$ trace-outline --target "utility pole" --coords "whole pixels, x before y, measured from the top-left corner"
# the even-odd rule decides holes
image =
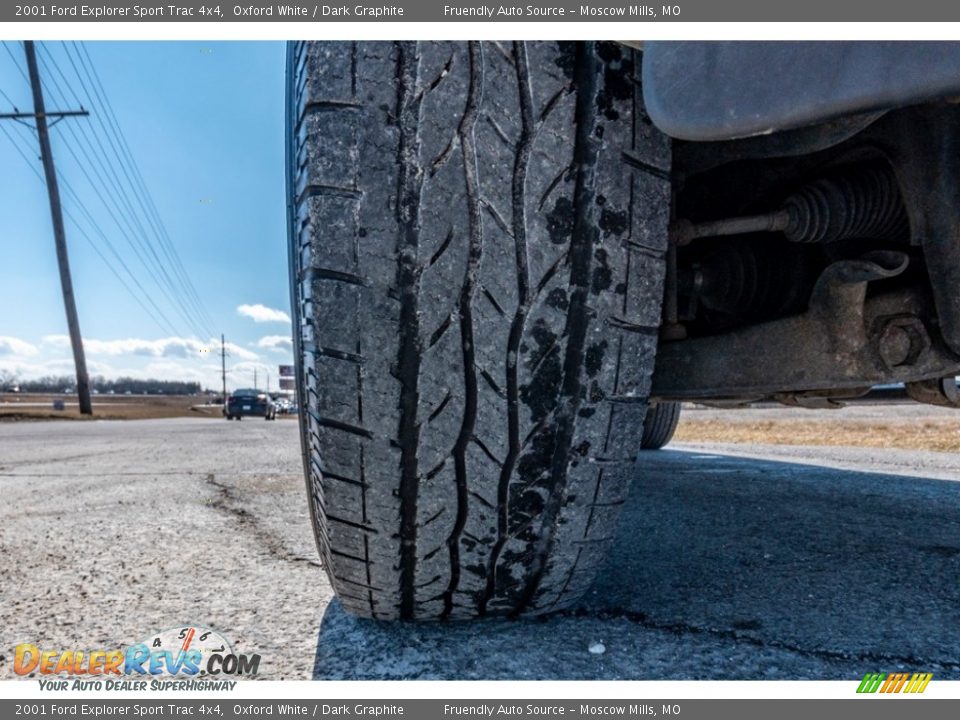
[[[227,401],[226,396],[226,382],[225,359],[226,355],[225,350],[225,339],[223,334],[221,334],[221,354],[222,376],[222,400],[225,406]]]
[[[24,46],[33,99],[34,109],[32,113],[17,112],[0,115],[0,119],[16,119],[31,118],[35,121],[50,204],[57,258],[68,327],[76,370],[79,407],[81,414],[92,415],[92,408],[89,382],[70,271],[58,184],[49,137],[48,117],[56,117],[55,123],[67,116],[87,116],[86,110],[46,113],[45,105],[33,41],[25,41]]]
[[[255,366],[254,371],[254,389],[257,389],[257,369]]]

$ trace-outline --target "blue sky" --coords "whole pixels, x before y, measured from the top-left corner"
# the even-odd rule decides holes
[[[67,236],[80,320],[92,374],[191,379],[219,388],[219,332],[225,333],[230,344],[228,387],[249,386],[255,365],[275,377],[277,363],[291,363],[284,199],[284,47],[283,43],[105,42],[84,43],[115,117],[171,241],[211,320],[205,323],[185,318],[163,292],[163,280],[145,242],[166,262],[166,257],[111,151],[110,137],[98,122],[111,126],[106,104],[96,98],[92,77],[83,73],[82,54],[72,43],[44,42],[37,53],[47,89],[47,110],[81,102],[96,116],[65,119],[50,131],[59,172],[77,195],[61,188],[64,206],[140,296],[83,211],[84,207],[133,273],[167,321],[152,319],[102,262],[73,220],[67,219]],[[0,368],[25,377],[72,372],[46,189],[6,136],[0,136]],[[11,101],[22,110],[32,107],[21,43],[6,42],[0,53],[0,112],[9,112]],[[34,131],[3,119],[4,126],[40,171]],[[101,191],[106,204],[94,193],[98,172],[108,190],[112,171],[127,194]],[[169,277],[178,277],[167,261]],[[134,246],[148,262],[142,265]]]

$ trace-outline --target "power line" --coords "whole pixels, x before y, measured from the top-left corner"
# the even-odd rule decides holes
[[[139,205],[147,222],[151,227],[160,247],[173,269],[174,274],[178,276],[180,291],[191,305],[190,314],[202,324],[211,324],[199,298],[169,239],[164,239],[164,232],[157,227],[158,214],[155,219],[148,209],[148,203],[143,198],[147,188],[138,186],[133,177],[139,175],[140,185],[144,184],[127,145],[126,153],[123,149],[125,141],[108,99],[87,51],[83,48],[88,57],[86,61],[75,47],[75,52],[89,83],[89,90],[81,75],[80,71],[68,49],[67,56],[76,73],[81,86],[91,102],[95,99],[105,113],[97,115],[97,120],[101,127],[126,181],[122,187],[130,189],[132,195]],[[151,246],[151,252],[166,274],[166,267]],[[124,190],[124,201],[132,208],[132,203]],[[170,285],[174,284],[168,273],[165,277]],[[104,121],[104,115],[110,123],[109,127]]]
[[[4,91],[0,87],[0,93],[3,97],[10,105],[15,111],[18,109],[16,105]]]
[[[82,130],[83,137],[89,143],[93,158],[84,147],[81,140],[74,134],[75,139],[84,155],[93,168],[108,194],[114,201],[118,212],[125,219],[130,236],[136,238],[140,247],[154,259],[152,264],[138,254],[142,262],[149,271],[158,272],[166,287],[161,289],[173,305],[179,308],[180,313],[196,333],[199,329],[201,335],[208,332],[201,329],[194,316],[184,304],[181,298],[182,291],[176,286],[165,265],[151,245],[147,232],[126,190],[129,185],[129,179],[125,184],[110,161],[107,151],[96,132],[91,126],[90,131],[99,152],[95,148],[84,130]],[[58,66],[54,66],[69,87],[69,82]],[[52,78],[59,92],[63,92],[56,80]],[[98,115],[98,123],[106,130],[102,120]],[[106,182],[96,168],[102,169]],[[107,189],[107,183],[112,186],[114,193]],[[82,79],[78,77],[79,82],[83,85]]]
[[[103,254],[81,224],[68,208],[64,208],[64,212],[78,230],[84,237],[111,272],[161,330],[176,336],[181,334],[173,326],[116,249],[68,180],[61,172],[57,170],[57,176],[79,209],[132,281],[141,292],[134,292],[120,274]],[[32,165],[24,152],[17,146],[16,141],[4,128],[4,133],[39,180],[43,180],[36,168]],[[70,146],[66,145],[95,192],[99,192]],[[23,142],[28,148],[35,139],[32,135]],[[22,136],[27,131],[22,128],[18,128]],[[145,304],[145,300],[153,306],[153,310]],[[162,318],[163,322],[158,319],[157,314]],[[106,210],[112,213],[107,205]]]
[[[102,185],[102,190],[93,179],[82,161],[69,143],[65,144],[67,150],[73,158],[90,187],[114,222],[140,262],[149,273],[152,269],[151,264],[131,238],[136,238],[136,233],[129,219],[124,213],[121,207],[117,206],[117,211],[126,222],[126,229],[104,196],[105,190],[107,197],[114,197],[100,173],[96,160],[92,159],[90,153],[80,140],[76,133],[70,128],[70,132],[82,154],[89,164],[90,168]],[[172,297],[161,288],[168,299],[172,301]],[[150,301],[157,309],[161,313],[155,301]],[[179,331],[174,330],[174,335],[182,335]],[[93,152],[93,158],[98,157]],[[100,168],[104,167],[100,163]]]
[[[73,142],[63,143],[85,178],[91,191],[102,205],[156,286],[187,323],[202,337],[214,335],[209,329],[213,323],[179,257],[121,128],[89,52],[85,47],[73,42],[76,61],[67,44],[63,43],[64,52],[77,78],[72,83],[49,47],[37,44],[46,73],[42,85],[55,102],[58,96],[65,102],[72,96],[79,106],[92,105],[95,97],[104,113],[97,115],[97,122],[106,141],[106,146],[93,125],[82,124],[65,126]],[[54,177],[59,179],[71,200],[91,229],[139,291],[134,290],[69,208],[63,208],[64,213],[110,271],[158,326],[176,335],[180,334],[114,245],[78,193],[61,172],[55,171]],[[37,169],[17,144],[16,139],[3,128],[4,134],[38,178]],[[28,84],[29,78],[4,40],[4,50]],[[5,115],[34,130],[20,117],[18,112]],[[160,257],[149,238],[153,235],[164,257]],[[6,90],[0,90],[1,95],[17,110]],[[78,88],[87,96],[87,103],[82,102]]]
[[[180,277],[201,314],[211,326],[214,324],[187,272],[175,248],[128,143],[122,128],[117,119],[112,105],[86,46],[72,41],[75,53],[85,67],[89,66],[93,79],[101,91],[108,117],[116,131],[120,146],[137,181],[141,200],[145,198],[152,215],[155,229],[159,229],[158,237],[175,267],[175,271],[179,270]],[[65,42],[63,43],[68,59],[74,64]],[[86,59],[86,64],[80,54],[81,48]]]
[[[73,197],[77,205],[84,213],[118,261],[141,291],[142,295],[134,292],[110,261],[101,251],[82,225],[71,212],[69,208],[64,208],[65,214],[77,230],[123,287],[161,329],[174,335],[178,335],[158,308],[154,308],[168,324],[168,328],[164,328],[160,321],[156,318],[150,308],[144,304],[144,295],[149,300],[147,293],[103,232],[64,177],[58,172],[58,177]],[[13,147],[42,184],[43,177],[25,152],[18,145],[15,137],[10,134],[4,126],[0,124],[0,129],[10,142]]]
[[[77,155],[70,144],[66,144],[66,148],[76,162],[79,169],[88,182],[90,187],[103,205],[108,214],[115,223],[141,263],[148,272],[152,270],[151,264],[147,260],[138,247],[132,242],[131,237],[136,237],[136,232],[131,221],[122,208],[117,203],[116,214],[104,196],[104,191],[108,197],[115,198],[107,186],[107,182],[100,173],[101,168],[106,173],[106,169],[95,152],[90,153],[75,131],[71,128],[67,128],[100,184],[102,188],[98,186],[87,170],[85,164]],[[122,217],[126,225],[117,217],[117,212]],[[174,334],[178,335],[183,334],[174,330]],[[168,294],[168,299],[172,300]]]
[[[13,53],[8,46],[8,42],[4,40],[2,43],[6,52],[24,80],[29,86],[30,81],[25,71],[22,67]]]
[[[124,188],[124,183],[110,164],[106,149],[95,132],[90,128],[93,141],[88,137],[86,128],[80,127],[80,135],[75,131],[73,126],[69,126],[68,130],[90,168],[100,182],[100,187],[113,202],[116,214],[111,208],[104,195],[86,170],[85,165],[76,154],[69,143],[67,148],[103,205],[126,238],[143,266],[150,273],[158,273],[165,283],[158,285],[168,300],[201,337],[209,334],[209,330],[201,328],[194,315],[186,307],[180,298],[181,291],[173,281],[164,264],[151,246],[144,226],[140,221],[137,213]],[[55,86],[56,92],[51,92],[51,96],[62,95],[65,99],[66,93],[49,70],[46,59],[51,60],[56,71],[69,88],[69,82],[51,56],[48,50],[44,49],[50,82]],[[154,262],[149,262],[143,253],[152,255]],[[100,152],[93,148],[94,141]]]

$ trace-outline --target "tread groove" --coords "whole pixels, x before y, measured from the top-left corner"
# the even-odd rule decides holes
[[[428,344],[428,348],[434,347],[442,338],[452,324],[453,320],[453,314],[447,316],[440,326],[432,333]]]
[[[502,465],[497,487],[497,538],[488,558],[485,589],[478,603],[478,613],[485,616],[489,604],[496,594],[496,568],[508,537],[509,507],[509,484],[521,449],[520,438],[518,356],[531,300],[530,294],[526,207],[526,174],[534,140],[532,97],[526,48],[523,43],[515,42],[513,46],[514,65],[520,101],[521,137],[516,145],[511,193],[513,217],[513,233],[518,302],[511,324],[506,351],[507,386],[505,394],[508,419],[508,453]]]
[[[491,127],[499,139],[510,148],[514,148],[514,145],[505,132],[494,119],[491,115],[487,114],[485,118],[487,122]]]
[[[564,178],[567,175],[572,171],[572,166],[568,165],[559,172],[549,184],[541,196],[538,205],[538,210],[542,210],[547,200],[554,190]]]
[[[651,336],[655,336],[659,334],[659,326],[634,323],[622,318],[616,317],[610,317],[606,323],[610,326],[628,332]]]
[[[303,270],[305,277],[314,280],[327,280],[336,281],[359,286],[367,285],[363,278],[356,274],[326,268],[316,267],[308,267]]]
[[[493,205],[493,204],[483,199],[481,202],[483,206],[488,212],[498,227],[506,234],[512,238],[512,233],[510,228],[505,220]]]
[[[557,93],[548,100],[538,118],[538,123],[543,124],[559,102],[565,95],[571,93],[571,89],[569,86],[560,89]]]
[[[566,495],[567,465],[575,427],[575,420],[580,404],[581,373],[584,357],[584,341],[589,320],[588,296],[593,249],[599,231],[594,219],[596,192],[596,169],[598,158],[598,144],[594,139],[594,110],[599,89],[599,65],[594,42],[577,46],[574,72],[576,85],[574,160],[577,170],[574,192],[574,214],[569,253],[570,263],[570,293],[565,332],[568,338],[563,366],[561,410],[556,417],[556,439],[551,465],[551,483],[543,509],[540,535],[534,544],[534,558],[527,569],[526,580],[519,603],[513,611],[516,615],[532,602],[542,580],[557,530],[556,521]]]
[[[362,198],[362,192],[354,188],[344,187],[325,184],[310,183],[303,188],[296,200],[296,204],[301,205],[305,199],[312,197],[325,196],[337,197],[355,200]]]
[[[347,520],[327,513],[325,518],[329,521],[344,525],[371,534],[378,534],[377,529],[352,521]]]
[[[438,76],[419,92],[416,99],[419,103],[425,96],[437,88],[447,76],[450,72],[453,66],[455,54],[451,54]]]
[[[487,383],[492,390],[499,396],[506,398],[506,394],[499,386],[494,379],[487,370],[483,369],[481,371],[481,375]]]
[[[428,422],[435,420],[443,411],[452,399],[452,394],[448,391],[446,395],[439,405],[435,408],[428,418]]]
[[[462,155],[468,210],[468,218],[470,234],[467,263],[459,299],[459,310],[465,398],[462,423],[453,452],[456,489],[456,519],[447,540],[450,566],[450,579],[443,596],[444,604],[441,619],[449,617],[453,609],[453,595],[458,588],[460,577],[459,544],[466,522],[468,510],[468,483],[466,461],[466,449],[474,430],[478,401],[478,394],[474,353],[475,344],[472,307],[483,250],[483,233],[479,193],[479,171],[477,163],[474,135],[483,89],[483,56],[480,44],[472,41],[469,46],[470,78],[466,104],[458,130]]]
[[[317,417],[316,420],[321,427],[337,430],[352,434],[369,439],[373,439],[374,435],[371,431],[365,428],[352,424],[325,417]]]
[[[666,170],[653,165],[640,159],[628,152],[624,151],[621,156],[623,161],[628,165],[636,169],[661,179],[670,180],[670,172]]]
[[[364,358],[358,353],[354,353],[328,347],[318,347],[316,352],[319,356],[342,360],[358,364],[363,364]]]
[[[503,467],[503,462],[499,460],[487,446],[478,438],[475,435],[470,438],[472,442],[480,448],[483,453],[495,463],[499,467]]]
[[[436,263],[449,247],[453,238],[453,230],[451,228],[440,246],[430,259],[428,266],[431,267]]]
[[[422,173],[419,161],[420,104],[414,101],[419,63],[419,54],[416,42],[401,42],[396,45],[399,57],[397,70],[398,78],[397,115],[399,130],[398,157],[397,221],[399,233],[397,253],[397,285],[400,289],[400,339],[397,366],[401,386],[400,399],[399,441],[401,446],[399,495],[400,503],[400,536],[406,539],[400,545],[400,618],[414,619],[415,581],[417,561],[417,514],[419,477],[418,464],[419,420],[420,333],[418,303],[420,268],[417,262],[419,243],[419,210],[422,186]]]
[[[493,307],[497,311],[499,315],[506,316],[506,313],[504,309],[501,305],[496,299],[494,295],[485,287],[483,287],[482,290],[485,296]]]
[[[364,483],[360,481],[340,475],[328,472],[321,469],[320,471],[323,478],[345,483],[359,487],[363,487]]]

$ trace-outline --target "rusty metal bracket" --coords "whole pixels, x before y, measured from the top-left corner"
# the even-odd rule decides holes
[[[872,128],[865,136],[881,147],[891,162],[898,179],[909,219],[911,242],[923,249],[937,316],[944,340],[951,349],[960,354],[960,106],[952,103],[940,103],[912,108],[891,115],[882,123]]]
[[[922,403],[954,408],[960,408],[960,391],[958,391],[957,380],[953,374],[948,377],[918,381],[909,383],[905,386],[907,394],[911,399]]]
[[[883,383],[924,381],[960,373],[960,357],[948,348],[936,327],[928,327],[922,318],[932,316],[931,300],[922,290],[909,288],[868,296],[867,283],[900,275],[907,266],[908,255],[885,250],[829,265],[816,283],[807,313],[736,330],[730,333],[661,344],[657,358],[652,394],[657,401],[694,400],[727,400],[767,398],[803,404],[862,394],[870,386]]]

